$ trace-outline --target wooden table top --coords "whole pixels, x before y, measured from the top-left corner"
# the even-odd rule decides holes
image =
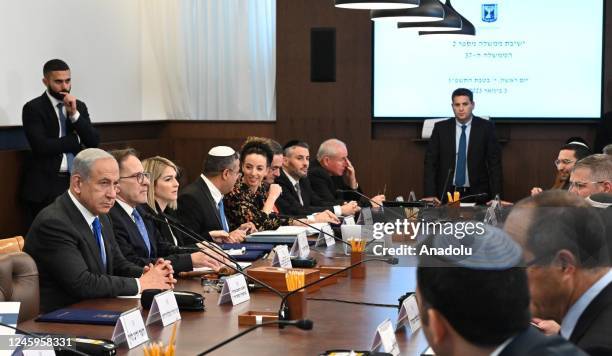
[[[212,355],[270,355],[275,354],[316,355],[327,350],[340,349],[369,350],[378,325],[388,317],[395,325],[398,313],[398,308],[359,305],[327,301],[307,300],[307,318],[314,322],[313,330],[306,331],[291,327],[280,329],[276,326],[260,328],[215,351]],[[206,312],[181,312],[182,320],[178,322],[177,343],[177,355],[194,355],[247,328],[238,325],[238,315],[250,311],[278,311],[280,299],[277,295],[262,291],[251,292],[251,300],[233,307],[231,304],[217,305],[218,293],[202,286],[199,279],[180,279],[175,290],[186,290],[200,293],[205,296]],[[313,298],[333,298],[361,302],[397,305],[399,296],[416,288],[415,267],[390,266],[382,262],[369,262],[366,267],[367,273],[365,279],[338,278],[338,283],[321,288],[318,292],[307,294]],[[23,329],[33,332],[42,332],[110,339],[114,327],[104,326],[51,323],[41,323],[31,320],[18,325]],[[88,299],[71,307],[119,311],[124,311],[140,306],[139,299]],[[403,355],[418,355],[428,346],[421,330],[411,336],[403,329],[395,333]],[[328,256],[334,254],[335,258],[326,258],[319,252],[312,252],[320,264],[348,266],[350,259],[339,252],[340,247],[336,245],[335,252],[331,246],[326,252]],[[172,333],[172,325],[163,328],[160,322],[147,327],[150,339],[167,343]],[[143,355],[142,345],[129,351],[125,343],[119,346],[118,355]],[[142,310],[145,321],[149,310]]]

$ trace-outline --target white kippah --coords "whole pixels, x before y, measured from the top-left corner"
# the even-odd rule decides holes
[[[226,146],[217,146],[209,150],[208,155],[212,156],[221,157],[228,157],[234,154],[235,154],[235,150],[233,148]]]
[[[568,145],[579,145],[584,147],[588,149],[589,149],[588,145],[585,144],[585,143],[577,141],[571,141],[573,142],[569,142]]]

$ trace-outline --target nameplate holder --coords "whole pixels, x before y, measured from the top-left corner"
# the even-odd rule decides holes
[[[17,325],[20,307],[20,302],[0,302],[0,322],[16,327]],[[15,330],[0,325],[0,335],[15,335]]]
[[[296,239],[292,246],[290,252],[290,256],[297,256],[304,259],[308,257],[310,253],[310,249],[305,231],[298,234]]]
[[[111,340],[118,345],[127,341],[128,348],[131,349],[149,340],[145,325],[140,312],[139,308],[135,308],[122,313],[114,328]]]
[[[315,246],[320,246],[324,244],[328,247],[335,245],[335,239],[331,236],[335,235],[330,225],[324,225],[321,229],[322,232],[320,232]]]
[[[376,332],[374,339],[372,343],[371,351],[374,352],[382,349],[383,352],[389,353],[395,356],[399,355],[400,351],[391,321],[388,318],[377,327]]]
[[[154,296],[145,324],[147,326],[160,320],[161,320],[164,327],[169,325],[181,319],[180,313],[174,292],[171,289]]]
[[[274,266],[278,266],[278,267],[291,269],[292,267],[291,260],[289,252],[287,245],[279,245],[274,248],[274,256],[272,264]]]
[[[236,275],[232,276],[225,279],[218,302],[218,306],[219,305],[230,302],[231,301],[234,306],[247,301],[250,300],[250,296],[245,278],[241,273]]]
[[[354,217],[354,216],[350,215],[352,216],[348,216],[344,217],[343,222],[344,225],[355,225],[356,223]]]
[[[421,326],[420,314],[419,313],[418,306],[415,295],[413,294],[403,300],[398,316],[396,327],[396,331],[400,329],[401,327],[406,326],[411,334],[416,332]]]

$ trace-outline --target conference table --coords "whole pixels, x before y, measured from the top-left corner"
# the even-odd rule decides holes
[[[280,329],[276,326],[262,327],[214,351],[211,355],[318,355],[324,351],[337,349],[370,350],[377,326],[387,318],[395,325],[399,308],[352,304],[332,301],[307,300],[307,318],[314,322],[313,330],[306,331],[291,327]],[[276,295],[261,289],[251,292],[250,300],[235,306],[230,304],[217,305],[219,294],[216,290],[201,285],[201,278],[179,279],[176,289],[197,292],[204,295],[206,308],[204,312],[182,311],[177,328],[177,355],[195,355],[247,328],[238,324],[238,316],[251,310],[277,312],[281,299]],[[416,287],[415,267],[390,266],[384,262],[374,261],[366,264],[366,275],[365,279],[338,278],[337,283],[328,285],[313,293],[308,293],[307,298],[317,298],[334,299],[381,304],[397,305],[399,297],[407,292],[413,292]],[[113,331],[113,326],[103,326],[36,322],[31,320],[19,324],[21,328],[31,332],[61,334],[110,339]],[[126,311],[140,306],[140,299],[113,298],[88,300],[75,304],[70,307],[104,310]],[[402,355],[420,355],[428,346],[421,329],[413,334],[403,328],[395,332]],[[343,254],[341,245],[311,249],[311,256],[317,258],[319,265],[344,266],[350,265],[350,257]],[[172,334],[173,324],[163,328],[160,321],[147,327],[150,340],[168,343]],[[129,350],[124,342],[118,348],[118,355],[143,355],[142,345]],[[271,260],[260,260],[253,265],[270,265]],[[144,321],[149,310],[141,310]]]

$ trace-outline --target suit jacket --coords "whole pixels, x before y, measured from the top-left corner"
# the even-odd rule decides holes
[[[499,356],[544,356],[548,355],[563,356],[585,356],[587,355],[571,343],[559,336],[546,336],[535,328],[530,326],[524,331],[518,334],[502,351]]]
[[[194,241],[182,231],[175,227],[170,227],[169,223],[165,223],[155,220],[153,223],[160,234],[162,240],[169,244],[179,246],[184,252],[196,252],[199,250],[195,246],[192,248],[186,248],[185,245],[193,245]],[[140,207],[151,215],[155,215],[164,221],[166,216],[175,221],[178,221],[176,211],[168,207],[163,212],[164,216],[157,212],[162,210],[160,208],[156,202],[156,207],[157,211],[155,211],[145,204]],[[174,238],[176,238],[176,245],[175,245]]]
[[[178,203],[177,216],[179,221],[187,227],[200,235],[208,241],[213,241],[208,231],[223,230],[220,216],[215,202],[208,187],[202,178],[198,177],[194,182],[190,184],[181,191],[178,198]]]
[[[361,193],[361,189],[359,187],[354,190],[344,182],[343,177],[330,175],[321,165],[316,159],[310,163],[308,171],[308,177],[313,191],[323,200],[328,202],[332,202],[336,205],[341,205],[345,202],[353,200],[359,202],[361,206],[368,206],[370,205],[368,200],[353,192],[337,192],[337,190],[346,190],[355,191]]]
[[[26,166],[24,170],[24,182],[22,188],[22,195],[27,201],[40,202],[55,198],[55,192],[50,191],[49,178],[55,176],[59,170],[63,153],[72,153],[76,155],[82,148],[97,147],[99,143],[99,135],[92,126],[86,104],[77,100],[77,109],[80,115],[78,120],[74,124],[67,119],[66,136],[59,138],[59,124],[56,111],[46,93],[30,101],[24,105],[22,113],[22,121],[25,133],[31,149],[31,153],[26,161]]]
[[[135,264],[143,267],[151,263],[155,263],[156,258],[161,257],[171,261],[175,272],[193,271],[193,267],[191,256],[186,253],[182,253],[180,247],[172,245],[163,240],[155,226],[151,220],[144,217],[145,213],[143,207],[135,207],[143,218],[151,246],[151,252],[149,258],[148,250],[136,224],[123,208],[117,202],[111,209],[109,214],[113,224],[113,228],[116,240],[123,254],[127,259]]]
[[[301,178],[299,182],[303,204],[303,207],[301,204],[296,190],[283,170],[281,170],[280,176],[274,181],[282,187],[282,193],[275,203],[281,214],[287,215],[298,216],[307,215],[325,210],[333,211],[334,201],[325,201],[314,192],[311,186],[310,180],[306,177]]]
[[[135,279],[142,275],[143,269],[126,260],[116,243],[110,218],[104,215],[99,215],[107,258],[106,270],[100,257],[100,250],[96,239],[90,227],[66,191],[37,215],[26,237],[24,251],[34,258],[39,272],[41,311],[46,312],[90,298],[108,298],[120,295],[135,295],[139,290]]]
[[[488,199],[493,199],[497,193],[501,195],[502,179],[501,150],[496,137],[494,123],[474,116],[472,120],[467,150],[467,167],[472,194],[488,193]],[[435,124],[425,156],[424,196],[441,196],[449,169],[453,169],[453,174],[449,180],[449,188],[452,184],[455,170],[456,152],[456,122],[455,117]]]
[[[612,355],[612,284],[608,284],[600,293],[588,306],[584,311],[578,320],[574,329],[569,340],[576,344],[577,346],[591,355]]]

